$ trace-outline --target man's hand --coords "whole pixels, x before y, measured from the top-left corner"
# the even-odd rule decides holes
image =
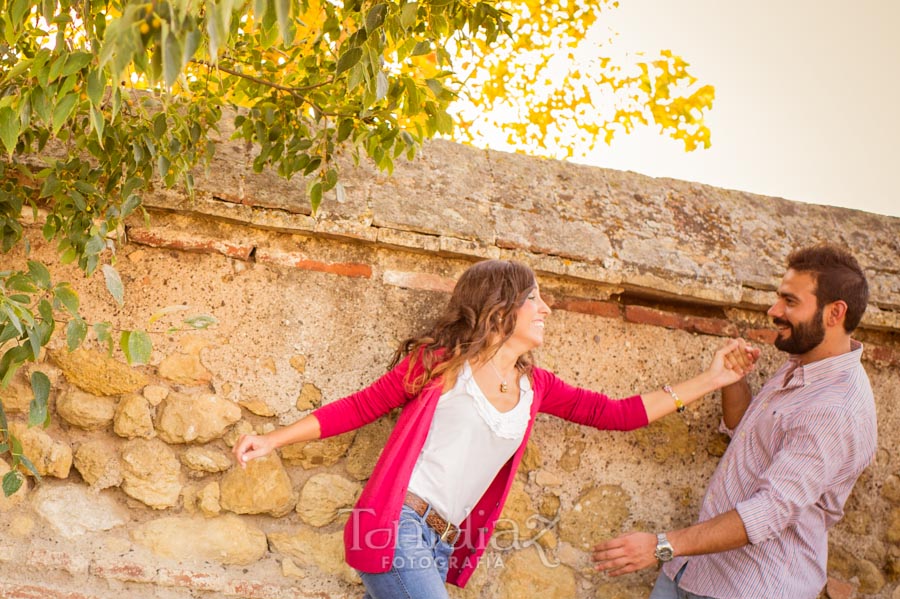
[[[754,368],[760,354],[760,349],[752,346],[742,339],[737,339],[739,346],[728,353],[724,356],[724,366],[739,374],[744,375],[749,374]]]
[[[617,576],[637,571],[657,564],[655,553],[657,542],[656,534],[637,532],[631,532],[599,544],[594,547],[592,559],[596,564],[595,569],[607,572],[611,576]]]
[[[707,373],[715,381],[716,387],[724,387],[735,383],[739,381],[752,371],[760,354],[760,349],[752,347],[744,339],[731,339],[723,344],[714,356]]]

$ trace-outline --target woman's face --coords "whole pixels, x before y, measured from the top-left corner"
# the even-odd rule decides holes
[[[549,306],[542,300],[537,283],[523,304],[517,311],[516,326],[508,342],[513,342],[523,347],[523,353],[538,347],[543,343],[544,329],[544,318],[551,313]]]

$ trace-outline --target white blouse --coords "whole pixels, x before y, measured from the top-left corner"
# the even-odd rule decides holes
[[[455,386],[440,397],[423,449],[414,468],[409,485],[409,490],[432,504],[434,509],[451,522],[458,525],[467,517],[502,467],[520,446],[529,422],[533,393],[528,377],[521,376],[519,401],[511,411],[500,412],[490,403],[475,381],[470,365],[466,363],[459,374]]]

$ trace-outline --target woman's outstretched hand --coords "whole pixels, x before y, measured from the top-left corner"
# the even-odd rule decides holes
[[[274,446],[269,438],[264,435],[242,435],[232,449],[232,452],[237,462],[241,467],[245,467],[248,461],[256,458],[265,456],[272,452]]]
[[[718,386],[722,387],[733,384],[739,381],[752,371],[760,354],[760,349],[752,346],[743,339],[739,338],[730,340],[723,345],[715,354],[708,371],[716,382]]]

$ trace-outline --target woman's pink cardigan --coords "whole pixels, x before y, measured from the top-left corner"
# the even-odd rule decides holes
[[[394,554],[394,542],[400,513],[414,466],[425,442],[442,389],[442,380],[435,380],[416,395],[409,394],[404,385],[410,362],[408,357],[366,389],[324,406],[314,412],[320,424],[322,439],[356,429],[371,422],[397,408],[402,407],[401,414],[345,527],[345,555],[349,565],[363,572],[378,573],[390,570]],[[502,468],[466,520],[460,525],[461,533],[451,558],[447,582],[463,588],[484,552],[511,487],[538,412],[549,413],[569,421],[601,429],[630,430],[645,426],[648,422],[641,396],[634,396],[618,401],[586,389],[570,386],[548,371],[534,367],[532,376],[534,393],[530,420],[521,444],[516,452]],[[421,372],[421,362],[417,362],[415,375]]]

